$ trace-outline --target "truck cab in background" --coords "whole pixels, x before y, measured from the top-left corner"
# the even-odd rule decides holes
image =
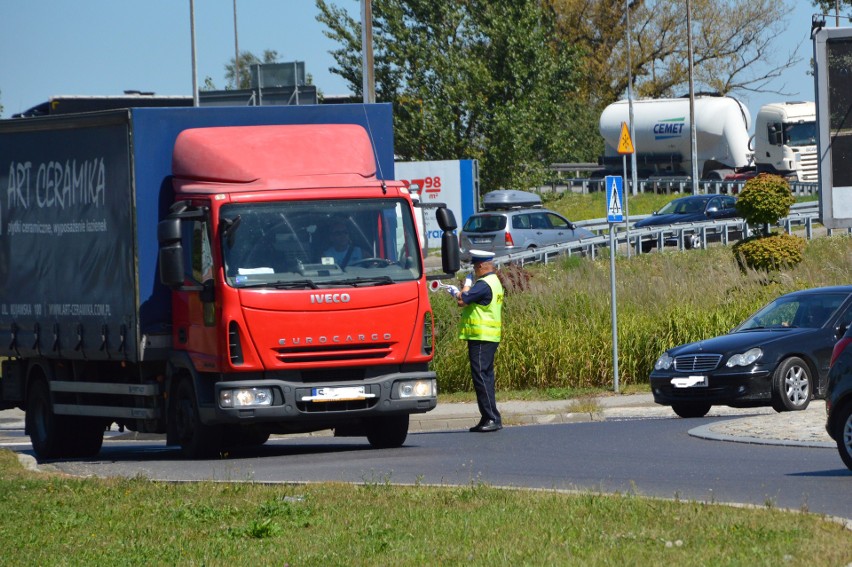
[[[783,176],[791,181],[817,182],[818,171],[815,102],[781,102],[768,104],[761,107],[755,120],[753,146],[756,173],[766,172]]]

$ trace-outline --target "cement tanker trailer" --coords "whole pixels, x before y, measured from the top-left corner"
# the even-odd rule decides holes
[[[635,131],[633,144],[637,152],[637,174],[639,178],[691,177],[692,168],[689,99],[685,98],[637,100],[633,102]],[[752,153],[749,149],[750,116],[748,110],[738,101],[730,97],[700,96],[695,98],[695,111],[697,170],[702,179],[720,180],[733,173],[751,165]],[[605,141],[605,154],[599,161],[607,174],[622,175],[622,157],[617,151],[622,123],[629,123],[629,107],[627,99],[608,105],[600,117],[600,132]],[[629,155],[627,162],[630,168]]]

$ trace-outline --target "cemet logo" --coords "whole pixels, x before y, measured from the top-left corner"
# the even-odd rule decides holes
[[[661,121],[655,124],[653,128],[653,132],[655,136],[655,140],[669,139],[681,136],[684,128],[685,118],[681,116],[681,118],[670,119]]]

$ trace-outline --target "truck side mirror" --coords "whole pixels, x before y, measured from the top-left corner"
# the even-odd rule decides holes
[[[442,231],[455,231],[458,227],[453,212],[449,209],[445,207],[439,207],[436,212],[436,219]]]
[[[160,280],[165,285],[171,288],[180,287],[184,282],[184,268],[183,253],[181,241],[181,223],[179,218],[168,218],[158,223],[159,261]]]
[[[779,123],[772,123],[768,125],[768,131],[769,143],[772,145],[783,145],[783,138],[782,125]]]
[[[453,232],[445,231],[442,236],[441,252],[442,258],[442,268],[445,274],[454,274],[460,270],[460,254],[458,241],[458,237]]]

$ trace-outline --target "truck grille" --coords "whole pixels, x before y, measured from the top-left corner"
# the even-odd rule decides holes
[[[348,360],[372,360],[385,358],[392,354],[392,345],[388,343],[374,343],[367,345],[330,345],[303,347],[292,347],[276,349],[278,360],[285,363],[311,363]]]
[[[700,354],[698,355],[685,355],[676,357],[674,365],[675,369],[679,372],[705,372],[713,370],[717,367],[722,357],[720,354]]]
[[[801,172],[799,181],[804,182],[818,182],[818,161],[816,152],[803,152],[801,155]]]

